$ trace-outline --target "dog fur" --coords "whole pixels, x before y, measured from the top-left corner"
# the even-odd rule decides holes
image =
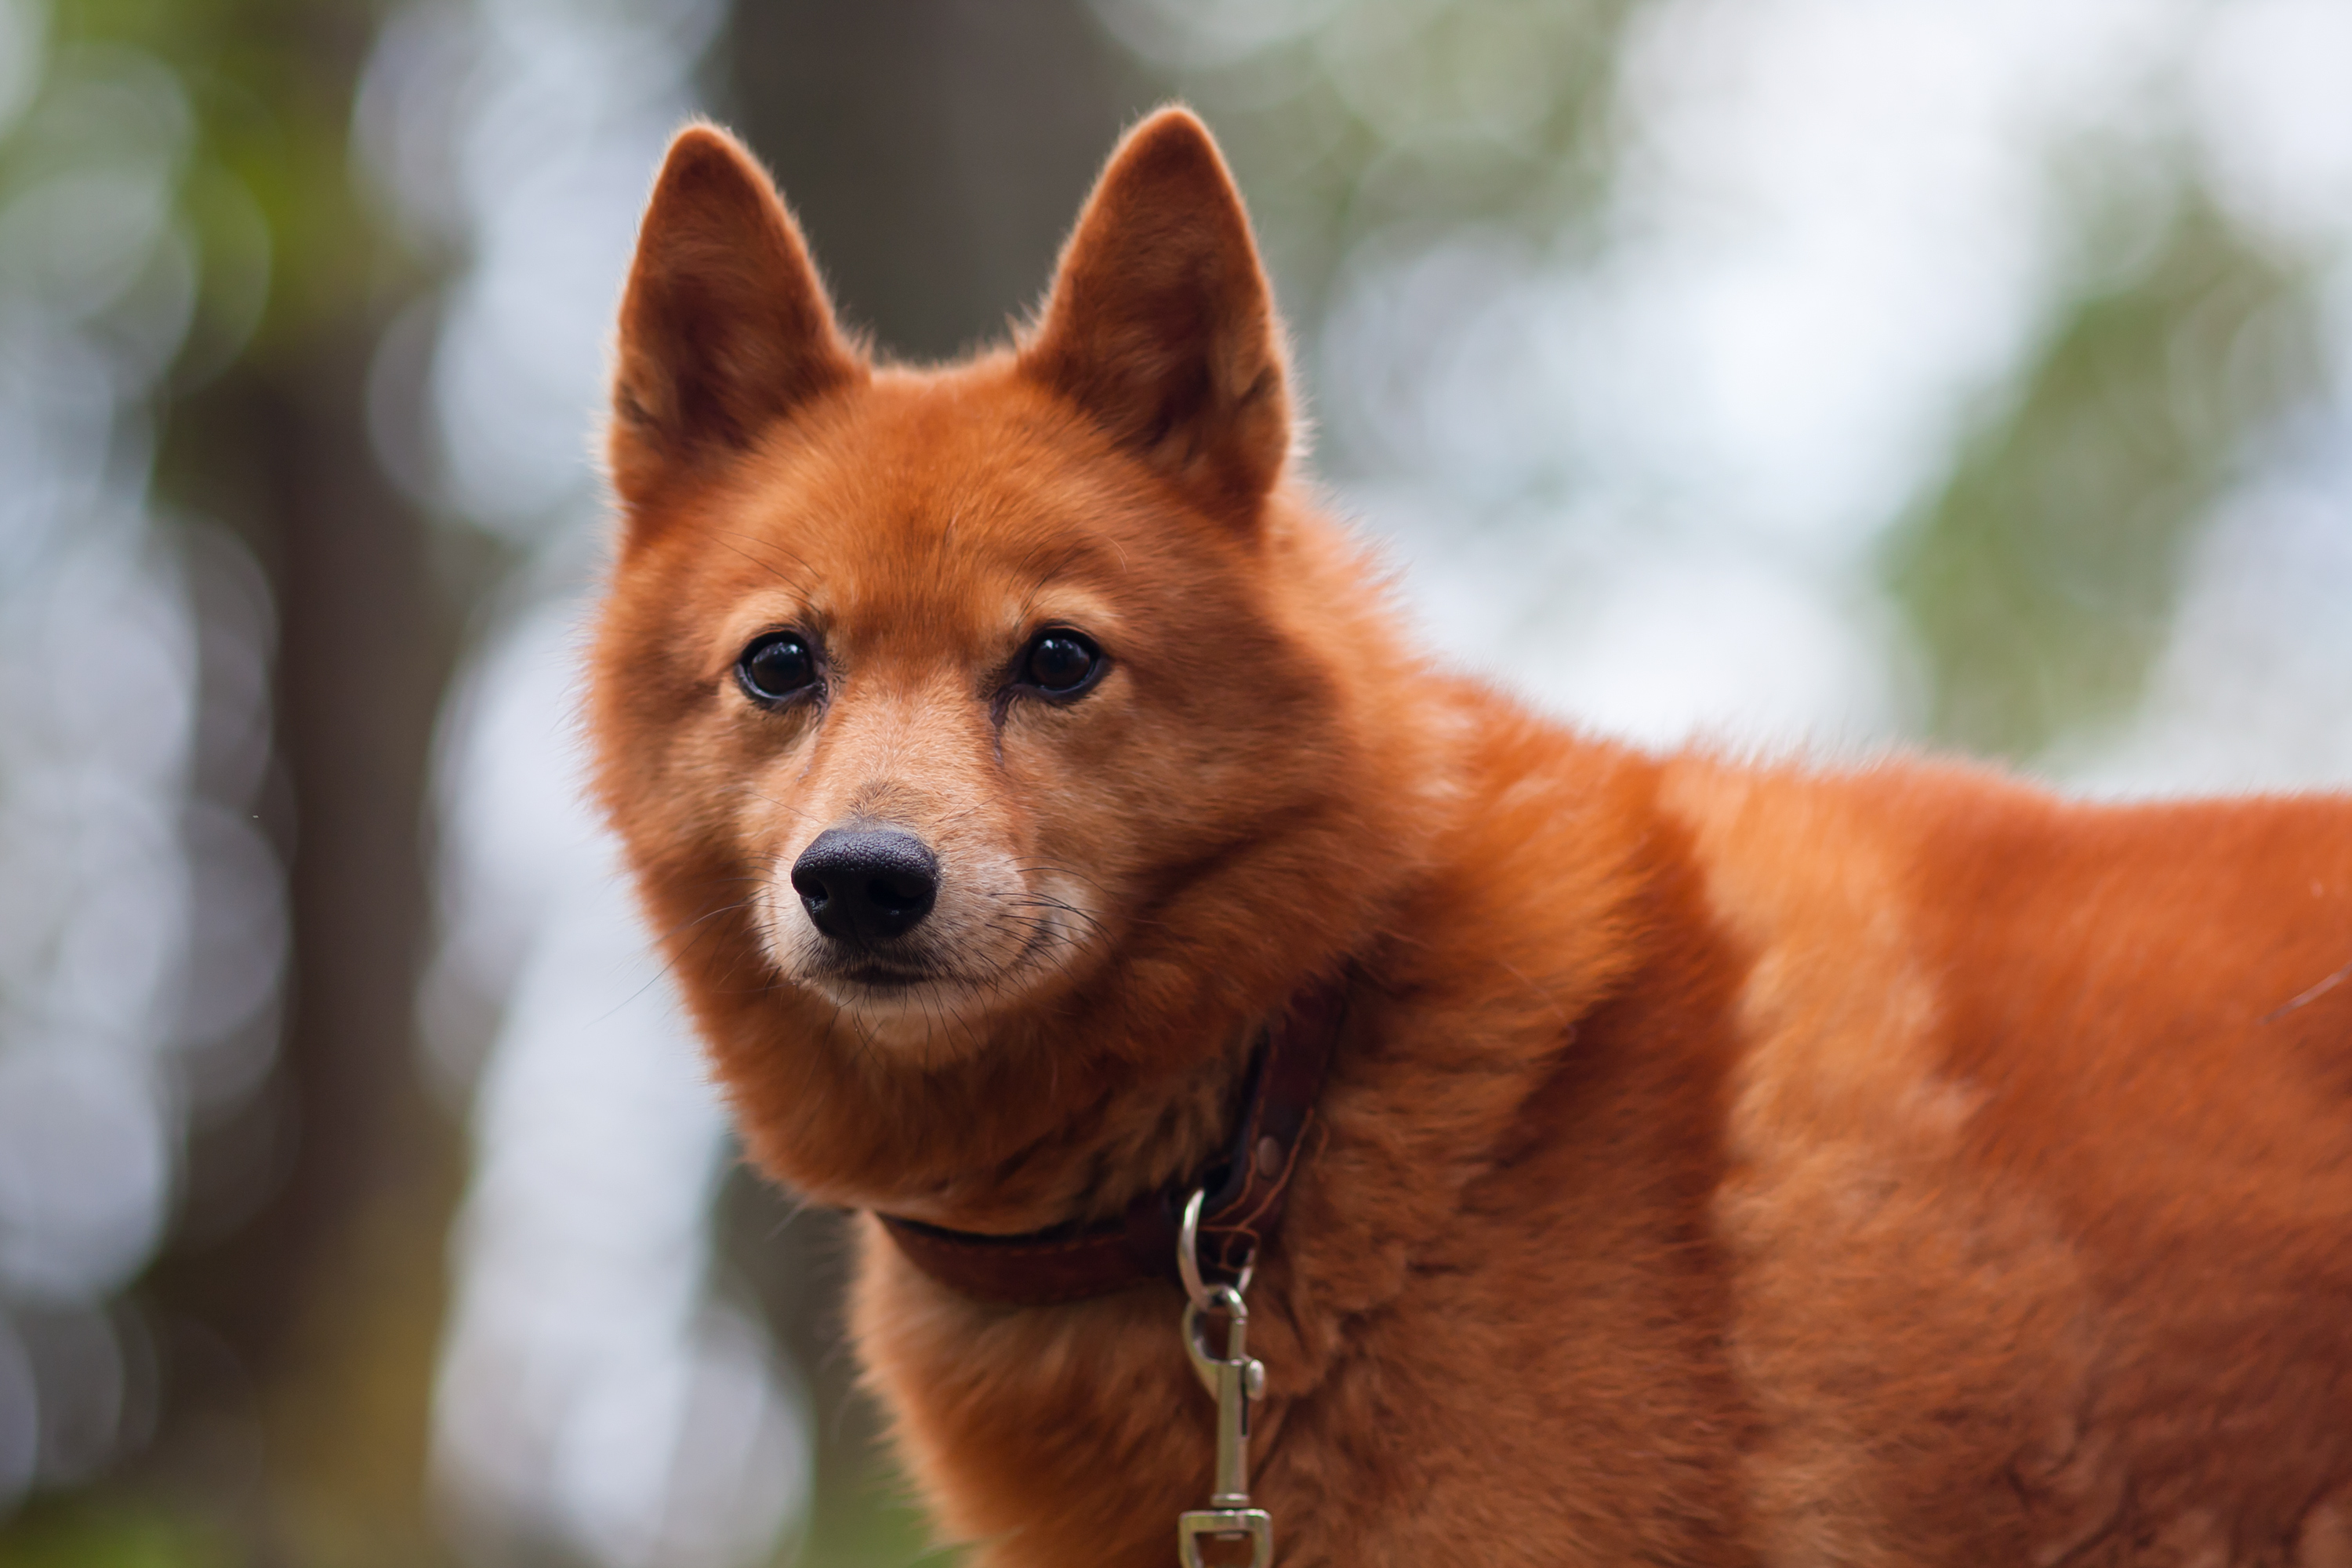
[[[622,312],[609,458],[622,521],[591,698],[599,793],[760,1167],[813,1200],[1003,1234],[1111,1215],[1213,1156],[1256,1027],[1314,976],[1349,975],[1347,1021],[1286,1223],[1252,1291],[1252,1347],[1268,1369],[1253,1481],[1287,1564],[2352,1564],[2352,801],[2322,796],[2114,806],[2069,803],[1972,767],[1900,760],[1839,773],[1648,754],[1585,738],[1438,668],[1369,558],[1298,473],[1280,334],[1237,194],[1201,123],[1171,109],[1128,136],[1085,209],[1042,314],[1013,344],[940,369],[886,365],[838,330],[796,228],[755,162],[707,126],[677,138],[651,201]],[[1208,1496],[1212,1413],[1179,1347],[1176,1292],[1155,1287],[1048,1309],[977,1305],[919,1274],[866,1222],[852,1312],[857,1350],[941,1530],[987,1564],[1165,1564],[1177,1513]],[[845,822],[902,827],[936,851],[940,891],[900,984],[843,969],[786,879],[814,836]],[[815,694],[775,711],[747,700],[732,672],[747,642],[778,627],[805,633],[822,655]],[[1109,659],[1098,686],[1066,703],[1020,689],[1012,663],[1045,626],[1083,630]]]

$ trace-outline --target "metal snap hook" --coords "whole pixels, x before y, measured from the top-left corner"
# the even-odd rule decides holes
[[[1203,1538],[1248,1539],[1251,1568],[1270,1568],[1274,1556],[1270,1514],[1250,1504],[1247,1475],[1250,1405],[1265,1395],[1264,1364],[1249,1355],[1246,1347],[1248,1313],[1244,1296],[1252,1269],[1245,1265],[1238,1283],[1208,1285],[1200,1273],[1197,1252],[1199,1220],[1206,1194],[1197,1189],[1185,1205],[1180,1226],[1178,1268],[1190,1299],[1181,1316],[1181,1332],[1189,1360],[1216,1405],[1216,1443],[1213,1488],[1209,1508],[1183,1512],[1179,1519],[1180,1556],[1186,1568],[1203,1568],[1200,1543]],[[1220,1311],[1226,1319],[1224,1354],[1212,1354],[1204,1342],[1204,1316]]]
[[[1210,1289],[1201,1272],[1198,1253],[1199,1226],[1205,1202],[1206,1187],[1196,1188],[1186,1201],[1180,1220],[1177,1259],[1180,1277],[1194,1307],[1208,1310]],[[1230,1288],[1236,1297],[1247,1290],[1255,1271],[1255,1251],[1238,1272],[1238,1277]]]

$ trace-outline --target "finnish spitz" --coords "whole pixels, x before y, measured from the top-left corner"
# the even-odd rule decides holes
[[[760,1166],[812,1200],[867,1211],[853,1313],[857,1351],[940,1530],[986,1564],[1150,1564],[1219,1560],[1308,1564],[2352,1564],[2352,801],[2332,796],[2094,807],[1960,766],[1903,760],[1837,773],[1644,753],[1583,737],[1443,668],[1301,470],[1280,331],[1237,192],[1202,123],[1170,109],[1127,136],[1085,208],[1039,317],[1011,343],[941,369],[882,363],[837,327],[799,233],[759,165],[716,129],[680,134],[658,178],[621,311],[609,458],[620,522],[590,697],[601,798]]]

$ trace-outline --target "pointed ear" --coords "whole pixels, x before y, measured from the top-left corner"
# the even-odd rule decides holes
[[[1187,110],[1171,108],[1156,113],[1130,132],[1112,156],[1066,249],[1038,330],[1019,357],[1023,371],[1079,404],[1118,442],[1162,471],[1199,505],[1238,521],[1253,520],[1280,473],[1293,437],[1279,328],[1238,192],[1205,126]]]
[[[614,483],[625,505],[640,508],[675,475],[714,453],[748,446],[766,426],[812,397],[864,377],[864,363],[843,339],[801,237],[766,174],[741,145],[714,126],[694,125],[678,134],[670,148],[645,217],[621,309],[609,456]]]

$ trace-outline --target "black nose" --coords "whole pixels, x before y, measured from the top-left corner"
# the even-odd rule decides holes
[[[796,861],[790,878],[813,923],[826,936],[863,945],[899,936],[919,923],[934,906],[938,886],[938,860],[921,840],[902,830],[832,828],[817,836]]]

